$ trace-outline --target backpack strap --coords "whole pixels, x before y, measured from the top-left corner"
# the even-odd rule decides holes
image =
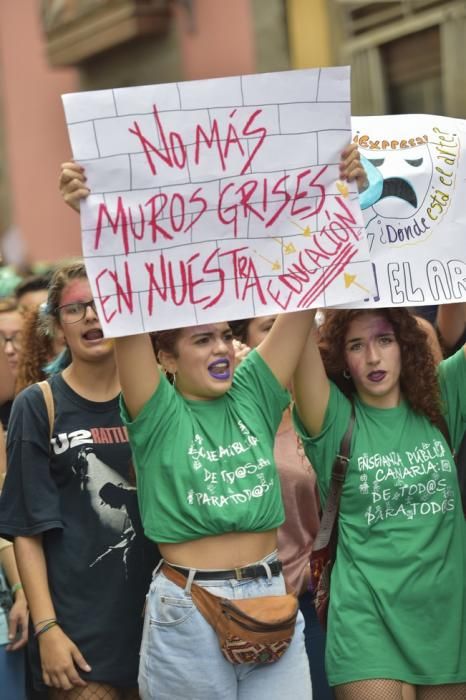
[[[339,452],[336,456],[333,464],[332,475],[329,492],[318,533],[313,546],[314,550],[319,550],[327,546],[332,540],[332,549],[336,548],[337,521],[342,490],[345,479],[350,456],[350,450],[351,442],[355,420],[355,413],[353,404],[351,404],[351,413],[348,426],[341,442]]]
[[[55,408],[53,395],[51,387],[47,380],[44,380],[37,383],[42,392],[47,411],[48,418],[49,424],[49,440],[52,440],[53,431],[55,420]]]

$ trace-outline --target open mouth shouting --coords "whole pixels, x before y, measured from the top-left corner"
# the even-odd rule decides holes
[[[231,368],[230,361],[226,358],[222,358],[210,364],[207,369],[210,376],[215,379],[220,380],[226,380],[230,379],[231,371],[230,366]]]
[[[103,339],[104,338],[102,330],[99,328],[94,328],[89,330],[82,334],[82,336],[86,341],[93,342],[99,341]]]

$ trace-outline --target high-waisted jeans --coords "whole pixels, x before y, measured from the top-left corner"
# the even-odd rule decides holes
[[[196,608],[189,593],[167,579],[160,571],[156,570],[147,597],[139,673],[139,687],[142,700],[254,700],[311,700],[312,696],[309,666],[304,643],[304,624],[302,613],[298,614],[295,632],[290,646],[280,660],[271,664],[253,664],[233,665],[223,657],[215,631]],[[233,599],[285,594],[285,586],[283,575],[238,581],[234,579],[197,581],[197,585],[201,585],[214,594]],[[261,560],[270,563],[276,559],[276,552]]]

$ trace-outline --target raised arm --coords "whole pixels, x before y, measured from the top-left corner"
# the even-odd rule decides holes
[[[437,312],[436,324],[441,337],[447,349],[452,349],[460,340],[466,329],[466,302],[454,304],[444,304],[439,306]]]
[[[297,411],[308,433],[312,436],[317,434],[321,431],[330,393],[330,386],[317,343],[317,332],[314,325],[309,333],[295,372],[293,382],[294,398]]]
[[[288,387],[291,381],[315,315],[315,310],[308,310],[279,315],[265,339],[261,342],[257,349],[260,354],[282,386]]]
[[[134,419],[158,387],[160,375],[150,339],[147,334],[143,334],[115,339],[115,350],[122,393],[130,416]],[[70,161],[61,165],[59,181],[59,188],[64,200],[70,207],[79,213],[81,200],[86,198],[91,193],[86,184],[86,176],[83,168],[74,162]]]
[[[117,361],[122,391],[130,416],[134,419],[157,388],[160,380],[160,374],[149,337],[144,335],[116,339],[115,344]],[[258,350],[280,383],[284,386],[289,385],[315,315],[315,310],[283,314],[278,318],[271,332],[259,347]],[[59,184],[60,190],[66,203],[79,212],[80,201],[89,194],[84,171],[82,167],[73,162],[62,163]],[[359,153],[355,145],[350,145],[341,153],[340,178],[350,181],[355,180],[360,190],[368,185],[364,169],[361,165]]]
[[[115,339],[115,350],[121,388],[126,406],[132,419],[136,417],[158,387],[160,379],[160,371],[158,367],[149,334],[142,334]]]

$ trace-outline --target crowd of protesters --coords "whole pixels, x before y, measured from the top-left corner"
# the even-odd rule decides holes
[[[50,275],[23,280],[0,304],[1,477],[6,474],[0,505],[0,573],[0,684],[8,700],[44,698],[52,700],[178,700],[327,699],[348,700],[463,700],[466,696],[466,529],[453,451],[460,452],[466,424],[465,303],[438,307],[434,326],[421,317],[422,309],[324,310],[318,325],[311,311],[205,325],[109,340],[104,338],[83,263],[74,261],[58,265]],[[193,587],[233,600],[279,597],[293,589],[300,603],[294,635],[275,663],[231,664],[222,653],[214,629],[193,602]],[[337,556],[333,572],[327,633],[318,624],[309,587],[309,559],[329,490],[332,465],[353,410],[355,417],[350,464],[341,499]],[[83,169],[71,162],[62,167],[61,188],[65,201],[76,209],[88,192]],[[342,155],[341,176],[363,187],[365,176],[355,148]],[[261,497],[246,502],[232,497],[232,481],[220,475],[241,473],[241,487],[255,488],[260,469]],[[201,498],[206,468],[211,475],[211,501]],[[422,450],[414,459],[416,478],[404,456]],[[377,492],[377,508],[367,495]]]

